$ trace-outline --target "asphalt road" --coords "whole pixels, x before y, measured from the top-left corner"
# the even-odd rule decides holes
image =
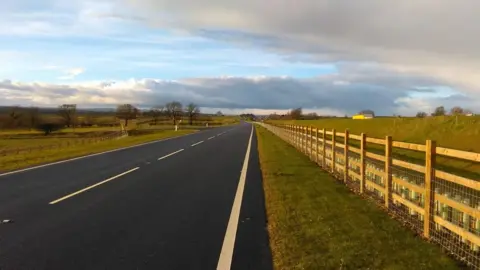
[[[243,123],[235,126],[216,128],[177,138],[6,175],[0,175],[0,220],[10,219],[12,223],[0,223],[0,269],[162,269],[218,269],[272,269],[267,232],[262,187],[255,136],[251,124]],[[233,210],[234,200],[241,202],[240,212]],[[250,154],[246,156],[251,135]],[[248,170],[243,164],[248,159]],[[237,189],[244,191],[237,194]]]

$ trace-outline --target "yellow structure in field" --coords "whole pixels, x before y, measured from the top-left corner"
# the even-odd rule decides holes
[[[353,115],[352,119],[366,119],[364,115]]]
[[[352,119],[370,119],[374,118],[374,113],[371,111],[363,111],[355,115],[353,115]]]

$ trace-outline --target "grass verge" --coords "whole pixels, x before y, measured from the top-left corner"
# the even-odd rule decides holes
[[[270,241],[275,269],[459,269],[455,261],[443,253],[440,248],[421,239],[392,219],[373,202],[367,201],[352,193],[298,151],[262,127],[257,126],[258,148],[263,177]]]
[[[144,135],[132,136],[119,139],[110,140],[101,142],[82,145],[78,145],[66,148],[56,149],[51,149],[16,155],[12,155],[0,156],[0,172],[9,171],[47,163],[86,155],[134,145],[157,140],[189,134],[195,132],[195,130],[180,130],[176,132],[171,130],[169,131],[162,131]]]

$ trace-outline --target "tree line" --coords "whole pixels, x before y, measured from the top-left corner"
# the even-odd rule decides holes
[[[154,106],[149,110],[143,113],[144,116],[148,116],[152,118],[153,124],[156,125],[158,121],[161,117],[167,117],[172,120],[173,125],[177,125],[180,119],[184,116],[188,117],[189,124],[192,125],[197,116],[200,114],[200,110],[199,106],[194,103],[190,103],[184,107],[180,102],[176,101],[172,101],[163,105]],[[125,126],[128,126],[129,121],[137,118],[140,114],[140,110],[136,107],[131,104],[123,104],[117,106],[116,113],[116,117],[119,119],[124,120]]]
[[[67,127],[75,128],[77,126],[91,125],[93,121],[91,113],[86,114],[81,124],[78,122],[79,114],[76,104],[63,104],[54,109],[40,109],[37,107],[24,107],[16,106],[7,108],[6,113],[0,116],[0,128],[25,128],[41,130],[48,134],[54,131]],[[162,105],[155,106],[148,110],[143,111],[131,104],[124,104],[118,105],[114,113],[116,118],[124,121],[126,127],[130,120],[136,119],[140,116],[145,116],[150,117],[152,122],[156,125],[159,119],[164,117],[169,118],[172,122],[176,126],[182,117],[187,117],[190,125],[192,125],[194,120],[200,115],[200,107],[194,103],[190,103],[183,107],[182,102],[173,101]],[[96,112],[100,115],[111,114],[107,112]],[[223,112],[219,111],[215,114],[223,117]],[[42,113],[42,111],[48,111],[48,113]]]
[[[462,115],[472,115],[473,113],[471,110],[463,108],[459,106],[455,106],[450,109],[450,115],[457,115],[455,116]],[[443,116],[448,115],[447,111],[444,106],[438,106],[438,108],[437,106],[432,114],[431,112],[431,116]],[[416,114],[416,117],[421,118],[427,117],[429,115],[425,112],[421,111]]]

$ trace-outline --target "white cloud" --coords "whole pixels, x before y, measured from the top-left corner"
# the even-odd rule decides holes
[[[458,105],[469,108],[477,108],[480,104],[480,97],[460,95],[457,91],[436,87],[436,80],[410,75],[400,76],[374,65],[366,65],[362,68],[345,64],[339,68],[339,74],[329,74],[306,79],[299,79],[287,77],[252,76],[248,77],[225,76],[206,78],[188,78],[172,81],[156,79],[135,79],[116,81],[73,82],[66,84],[28,83],[5,81],[0,83],[0,95],[6,97],[0,105],[31,104],[54,106],[64,103],[76,103],[81,106],[110,107],[126,102],[143,107],[148,107],[166,103],[173,100],[177,100],[183,103],[194,102],[204,108],[223,108],[231,112],[243,112],[250,110],[261,112],[272,112],[283,113],[290,108],[303,107],[306,112],[314,111],[322,114],[337,115],[352,114],[364,109],[374,109],[378,115],[390,115],[394,113],[404,115],[414,115],[418,110],[432,111],[435,106],[443,105],[447,108]],[[438,97],[440,92],[444,97]]]
[[[480,36],[477,31],[480,20],[480,2],[476,0],[455,1],[445,0],[392,1],[378,0],[353,1],[349,0],[299,0],[294,2],[287,0],[278,0],[273,3],[254,0],[235,1],[207,0],[123,0],[131,5],[137,13],[149,19],[151,24],[161,27],[184,29],[213,38],[236,42],[240,44],[252,44],[290,56],[299,53],[310,55],[310,61],[378,61],[399,72],[415,73],[428,77],[435,77],[453,84],[463,91],[478,93],[480,85]]]
[[[71,80],[78,76],[79,75],[85,72],[85,69],[83,68],[71,68],[73,69],[69,69],[65,71],[64,70],[65,75],[58,78],[61,80]]]

